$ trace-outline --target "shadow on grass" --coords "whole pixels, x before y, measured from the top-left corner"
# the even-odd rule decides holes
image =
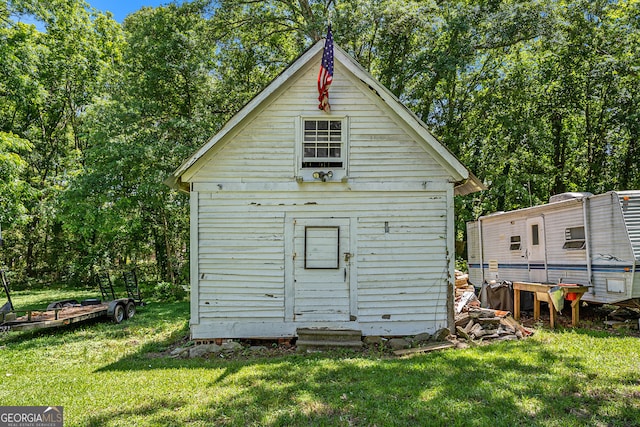
[[[139,337],[147,333],[155,337],[136,347],[136,351],[96,370],[101,373],[113,373],[115,377],[140,374],[141,382],[153,377],[172,384],[171,389],[152,390],[153,398],[135,407],[119,408],[87,415],[88,425],[125,425],[135,416],[144,425],[384,425],[545,426],[549,425],[578,426],[584,425],[635,426],[640,418],[640,353],[634,345],[627,360],[600,362],[610,356],[603,349],[618,348],[629,339],[583,329],[545,331],[542,338],[500,343],[463,350],[450,350],[400,359],[380,359],[355,352],[296,354],[250,360],[176,359],[168,357],[167,350],[188,335],[188,302],[172,304],[151,304],[129,321],[117,325],[109,323],[92,325],[67,331],[40,333],[21,338],[19,349],[49,345],[64,346],[75,341],[94,339],[108,343],[111,339]],[[622,370],[611,369],[613,365],[625,366]],[[592,352],[603,352],[594,358]]]
[[[140,406],[133,408],[124,408],[117,410],[101,412],[86,417],[86,426],[102,426],[109,425],[113,420],[120,419],[124,421],[130,420],[134,417],[144,417],[152,420],[159,425],[176,425],[172,416],[160,412],[174,411],[184,406],[186,402],[184,400],[176,399],[159,398]],[[136,425],[132,420],[129,425]]]
[[[215,369],[217,373],[198,394],[205,397],[192,403],[197,409],[188,421],[210,425],[436,425],[493,426],[593,425],[628,426],[637,425],[640,418],[640,373],[631,379],[627,375],[609,378],[595,366],[591,366],[585,353],[561,354],[540,340],[524,340],[517,342],[507,342],[464,350],[451,350],[403,359],[374,359],[355,352],[312,354],[299,354],[245,361],[236,360],[148,358],[149,349],[141,348],[140,352],[104,367],[100,371],[118,371],[168,369],[177,375],[182,369]],[[603,337],[599,331],[576,330],[576,334],[599,338]],[[625,392],[605,385],[610,381],[627,386]],[[187,421],[178,417],[176,424]]]

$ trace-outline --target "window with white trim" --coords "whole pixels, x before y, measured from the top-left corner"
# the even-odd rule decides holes
[[[343,139],[343,121],[339,119],[303,119],[303,145],[302,168],[342,168],[344,164],[343,155],[344,148]]]
[[[301,182],[337,182],[345,180],[348,174],[349,136],[349,116],[336,116],[323,114],[315,116],[300,116],[297,123],[296,148],[296,181]]]

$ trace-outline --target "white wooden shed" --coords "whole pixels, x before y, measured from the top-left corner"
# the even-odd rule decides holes
[[[318,110],[317,77],[323,49],[322,40],[310,48],[249,103],[212,138],[177,169],[170,178],[171,185],[190,193],[191,329],[192,339],[295,337],[297,328],[357,329],[364,335],[396,336],[430,332],[452,324],[454,261],[454,194],[465,194],[482,189],[482,185],[452,154],[429,133],[424,123],[339,47],[335,46],[335,70],[330,92],[331,113]]]

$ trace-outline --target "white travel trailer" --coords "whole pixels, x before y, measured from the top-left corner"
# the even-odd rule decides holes
[[[468,263],[471,282],[477,285],[492,280],[526,281],[544,283],[574,283],[590,286],[590,291],[583,295],[583,300],[596,303],[627,304],[640,305],[640,190],[630,191],[613,191],[597,195],[586,193],[566,193],[551,197],[548,204],[506,212],[500,212],[481,217],[476,221],[467,223]]]

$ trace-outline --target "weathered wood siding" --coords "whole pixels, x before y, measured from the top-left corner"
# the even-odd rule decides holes
[[[409,216],[410,210],[404,216],[390,213],[389,217],[362,217],[358,219],[359,249],[357,258],[358,278],[358,315],[360,322],[372,322],[385,320],[400,321],[411,321],[424,316],[425,312],[430,313],[435,321],[443,324],[446,320],[446,284],[448,280],[448,260],[446,254],[446,232],[440,220],[445,209],[443,196],[422,207],[428,216],[418,216],[419,205],[414,208],[414,216]]]
[[[192,303],[198,304],[199,320],[195,323],[222,322],[220,328],[225,328],[227,323],[252,322],[268,336],[287,335],[295,330],[296,324],[269,332],[272,323],[283,323],[293,315],[287,313],[285,300],[294,296],[287,294],[285,256],[293,256],[285,250],[285,228],[286,218],[337,217],[351,218],[356,247],[351,249],[351,286],[355,288],[354,314],[358,326],[370,333],[392,333],[399,329],[413,332],[436,329],[446,325],[446,294],[448,282],[447,231],[443,222],[446,214],[446,192],[404,192],[391,195],[378,192],[289,192],[285,194],[219,191],[215,193],[199,193],[199,204],[198,291]],[[216,326],[202,326],[211,330]],[[246,334],[254,336],[258,331]]]
[[[398,182],[409,180],[445,181],[450,178],[444,168],[417,142],[406,124],[401,127],[401,121],[394,117],[376,99],[376,95],[358,81],[351,80],[350,74],[346,73],[341,64],[337,63],[334,81],[330,91],[332,111],[330,116],[317,109],[317,66],[309,66],[288,88],[286,93],[279,93],[262,111],[256,112],[251,121],[228,141],[222,141],[208,153],[206,162],[189,181],[202,182],[236,181],[245,182],[290,182],[295,175],[295,145],[298,140],[297,129],[300,117],[335,117],[349,116],[349,176],[350,180]]]
[[[198,267],[198,302],[200,317],[238,320],[243,319],[266,320],[283,319],[284,248],[283,221],[283,214],[279,212],[252,213],[250,217],[246,216],[251,207],[239,206],[233,201],[226,201],[221,197],[212,198],[213,194],[199,193]]]

